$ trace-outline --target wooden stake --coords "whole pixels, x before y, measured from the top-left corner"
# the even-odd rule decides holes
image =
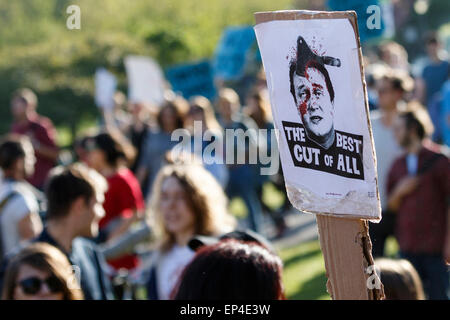
[[[325,262],[326,272],[328,280],[327,285],[327,289],[333,300],[380,300],[384,298],[383,286],[381,285],[380,289],[370,289],[371,277],[378,277],[377,276],[367,272],[367,267],[374,265],[371,250],[372,246],[368,232],[368,224],[366,220],[338,218],[324,215],[317,215],[317,220],[321,247]]]

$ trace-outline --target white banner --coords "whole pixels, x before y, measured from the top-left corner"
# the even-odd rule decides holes
[[[129,101],[135,103],[151,103],[159,106],[164,100],[165,82],[163,73],[159,65],[152,59],[148,57],[138,56],[129,56],[125,58],[125,65],[127,73],[129,89],[128,90]]]
[[[110,110],[114,108],[114,96],[116,89],[117,85],[117,81],[114,75],[105,69],[104,68],[100,68],[96,70],[95,77],[95,101],[96,105],[100,108],[108,109]]]

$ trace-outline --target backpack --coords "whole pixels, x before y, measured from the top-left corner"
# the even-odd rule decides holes
[[[0,217],[2,216],[3,210],[12,198],[13,199],[19,193],[13,190],[0,202]],[[1,233],[0,236],[0,266],[1,264],[5,254],[5,252],[3,252],[3,239]]]

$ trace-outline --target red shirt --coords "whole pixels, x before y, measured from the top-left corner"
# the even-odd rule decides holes
[[[124,168],[119,170],[116,174],[107,178],[108,184],[108,189],[105,195],[105,200],[103,205],[105,212],[105,216],[100,220],[99,225],[100,229],[105,228],[110,222],[119,217],[126,218],[132,217],[135,211],[144,209],[144,202],[139,183],[133,173],[128,168]],[[127,256],[108,261],[115,269],[123,268],[132,269],[137,266],[137,257],[134,255],[127,255]]]
[[[447,228],[447,210],[448,200],[450,196],[450,170],[449,159],[443,155],[436,157],[437,153],[424,146],[418,156],[418,168],[420,180],[418,187],[408,195],[404,197],[397,212],[397,216],[396,235],[401,251],[416,254],[435,254],[442,255],[443,249],[445,242],[446,232],[450,232]],[[406,160],[406,154],[395,161],[390,171],[388,179],[387,191],[389,195],[401,179],[408,176],[408,172]],[[423,169],[426,162],[428,169]]]
[[[55,141],[56,141],[56,131],[50,119],[38,115],[29,121],[24,123],[16,123],[12,125],[11,132],[15,134],[26,135],[32,140],[36,140],[42,145],[53,148],[57,148]],[[42,190],[42,188],[49,172],[53,167],[56,164],[55,161],[44,156],[35,150],[36,161],[34,174],[27,179],[32,185]]]

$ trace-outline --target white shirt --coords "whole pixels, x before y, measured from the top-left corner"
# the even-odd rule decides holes
[[[4,255],[11,250],[18,245],[21,240],[18,228],[19,221],[30,214],[38,215],[39,209],[38,203],[34,194],[27,185],[25,182],[3,181],[0,185],[0,202],[8,196],[13,190],[17,192],[15,196],[9,199],[7,203],[0,212],[0,236],[2,237],[3,251]]]
[[[186,266],[191,260],[196,253],[186,246],[182,246],[174,245],[173,248],[162,256],[157,268],[157,282],[158,298],[161,300],[168,300],[172,291],[177,283],[180,276]]]
[[[402,153],[402,149],[397,143],[392,128],[384,125],[381,120],[381,113],[377,110],[371,112],[370,116],[371,120],[374,141],[375,145],[377,161],[378,185],[380,196],[381,205],[384,210],[387,206],[387,183],[389,171],[395,159],[399,157]]]

